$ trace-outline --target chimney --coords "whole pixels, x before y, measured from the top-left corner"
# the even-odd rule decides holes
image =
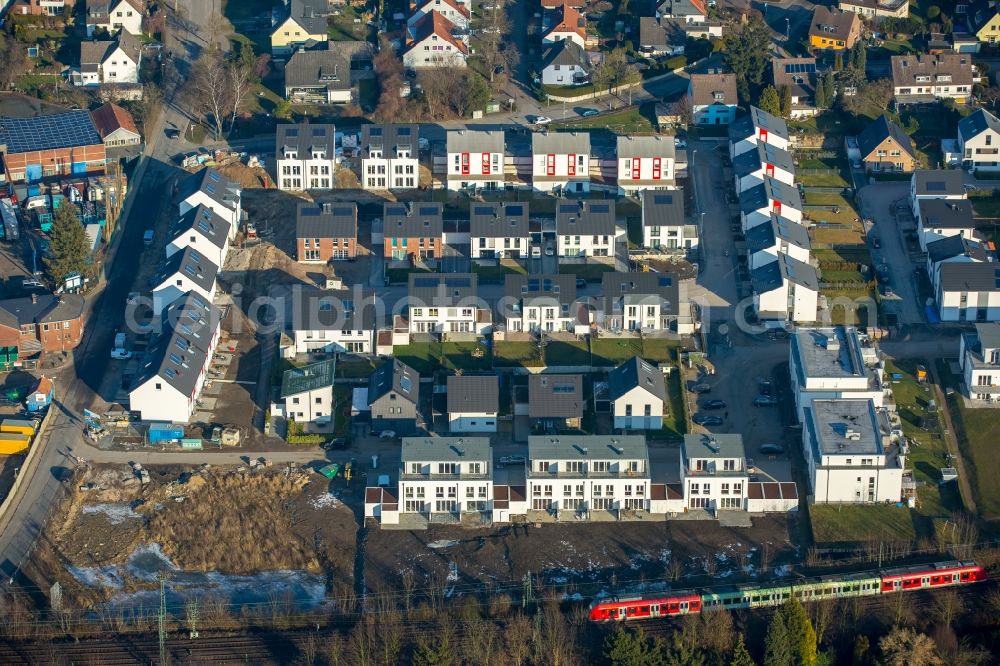
[[[31,300],[32,304],[37,304],[38,300],[37,298],[37,294],[33,293],[31,295]]]

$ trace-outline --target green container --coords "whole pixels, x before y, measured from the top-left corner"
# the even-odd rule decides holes
[[[186,449],[203,449],[203,441],[199,438],[185,438],[181,440],[181,448]]]
[[[317,471],[328,479],[332,479],[336,477],[340,470],[340,465],[336,463],[333,463],[322,467]]]

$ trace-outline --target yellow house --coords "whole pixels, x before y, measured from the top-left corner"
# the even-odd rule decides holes
[[[809,31],[810,48],[821,50],[844,50],[852,48],[861,35],[861,21],[857,14],[829,8],[821,5],[815,8]]]
[[[980,0],[969,5],[967,11],[969,30],[977,38],[980,43],[989,44],[996,44],[1000,39],[1000,10],[995,3]]]
[[[289,14],[284,20],[280,21],[271,34],[271,45],[272,55],[287,55],[309,42],[326,42],[328,38],[328,26],[329,6],[326,0],[292,0],[289,4]]]

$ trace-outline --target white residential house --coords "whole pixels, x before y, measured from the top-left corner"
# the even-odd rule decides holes
[[[361,157],[361,180],[364,190],[416,189],[419,184],[419,127],[415,125],[369,125],[362,125],[362,132],[360,149]]]
[[[940,268],[947,263],[964,262],[992,262],[996,259],[993,253],[984,242],[964,237],[960,235],[953,235],[931,242],[927,243],[927,274],[934,286],[939,281]]]
[[[450,433],[479,432],[497,432],[499,405],[499,379],[497,375],[480,376],[462,375],[448,375],[447,380],[447,410]]]
[[[436,333],[445,337],[456,334],[484,334],[492,327],[491,311],[477,296],[478,286],[477,275],[456,273],[438,274],[410,273],[409,280],[407,320],[409,333]]]
[[[159,330],[145,351],[141,365],[134,377],[129,392],[129,410],[140,414],[142,421],[187,423],[193,414],[220,336],[220,313],[210,301],[191,291],[180,295],[164,309]]]
[[[630,195],[648,189],[659,190],[675,188],[675,147],[673,137],[666,135],[636,136],[621,136],[617,136],[616,164],[616,177],[620,194]]]
[[[190,246],[168,257],[156,276],[152,290],[153,304],[153,316],[159,316],[165,307],[186,293],[193,292],[209,302],[213,300],[217,282],[218,266]]]
[[[80,71],[73,73],[72,79],[75,86],[93,87],[110,84],[137,84],[139,80],[139,71],[141,60],[142,47],[136,36],[122,30],[115,39],[110,41],[85,41],[80,44]]]
[[[915,217],[919,217],[919,202],[923,200],[962,200],[967,199],[967,193],[964,187],[964,176],[962,170],[926,169],[914,170],[910,180],[910,201]]]
[[[171,226],[169,235],[170,239],[166,247],[166,254],[168,258],[175,253],[191,248],[217,266],[223,266],[227,255],[230,235],[230,224],[207,206],[199,205],[178,217]]]
[[[764,182],[765,178],[772,178],[790,186],[794,186],[795,176],[795,169],[792,155],[787,151],[766,143],[758,142],[756,149],[750,149],[737,156],[732,160],[736,192],[739,193]]]
[[[793,258],[787,254],[779,253],[774,261],[759,266],[751,271],[751,281],[755,313],[762,320],[788,321],[798,323],[816,322],[818,310],[819,278],[816,269],[809,264]]]
[[[937,282],[933,285],[939,314],[942,321],[988,322],[1000,321],[1000,269],[995,262],[943,262],[937,269]]]
[[[557,204],[556,215],[557,255],[561,257],[614,257],[617,241],[624,236],[624,229],[618,226],[615,214],[615,205],[613,200],[582,200],[574,202],[568,201]]]
[[[223,176],[213,168],[204,168],[181,181],[175,200],[178,205],[179,214],[183,215],[193,208],[204,205],[229,223],[229,240],[234,237],[242,222],[241,189],[236,183]]]
[[[716,434],[685,434],[681,453],[680,472],[684,488],[687,509],[701,509],[713,512],[724,510],[745,510],[749,478],[742,434]]]
[[[639,273],[606,272],[602,277],[602,293],[590,315],[597,329],[614,333],[625,331],[649,333],[675,330],[682,310],[679,293],[679,282],[675,274],[647,272]]]
[[[423,0],[422,2],[418,2],[407,20],[407,29],[413,29],[422,19],[433,11],[449,21],[460,31],[468,31],[471,16],[469,7],[456,0]]]
[[[290,318],[293,344],[287,351],[289,356],[312,353],[345,353],[372,354],[375,350],[375,337],[378,326],[374,294],[366,293],[359,288],[323,290],[297,286],[293,289],[286,313]]]
[[[739,193],[742,225],[744,232],[757,225],[770,222],[772,215],[776,215],[797,223],[801,223],[803,218],[803,204],[801,196],[797,188],[769,176],[765,176],[763,182],[753,186]]]
[[[789,363],[792,389],[798,418],[802,423],[805,409],[814,400],[826,400],[847,398],[864,400],[871,399],[877,408],[882,408],[886,397],[891,397],[891,386],[884,381],[884,365],[872,341],[853,327],[817,328],[800,327],[791,335]]]
[[[971,201],[959,199],[920,199],[917,203],[917,235],[921,249],[926,252],[930,244],[948,237],[957,236],[967,239],[974,239],[978,236]]]
[[[87,38],[92,39],[96,30],[103,29],[112,35],[121,29],[135,36],[142,35],[142,23],[144,11],[144,0],[91,0],[86,3],[86,24]]]
[[[672,191],[644,190],[641,197],[642,207],[641,219],[643,234],[643,246],[647,248],[689,251],[697,248],[699,241],[699,226],[687,222],[684,209],[684,194],[680,189]]]
[[[333,392],[336,363],[335,358],[290,369],[283,372],[279,400],[271,405],[272,415],[280,416],[301,426],[308,432],[311,425],[324,426],[331,424],[335,405]]]
[[[276,179],[279,190],[327,190],[335,187],[336,156],[336,133],[334,124],[316,124],[303,123],[278,125],[276,137]]]
[[[447,132],[447,179],[448,189],[453,191],[496,190],[503,189],[505,182],[505,133],[501,130],[479,130],[462,129]]]
[[[667,400],[666,386],[664,375],[660,368],[638,357],[634,357],[615,368],[608,374],[608,396],[610,400],[614,428],[624,430],[661,430],[663,425],[664,405]]]
[[[590,191],[590,175],[591,145],[589,132],[537,132],[532,135],[532,185],[535,190],[548,192],[561,191],[583,193]]]
[[[807,228],[801,224],[791,221],[772,212],[770,221],[749,228],[745,234],[745,242],[751,270],[762,266],[776,260],[779,254],[785,254],[798,261],[805,263],[809,263],[811,245]]]
[[[961,119],[958,124],[957,138],[964,168],[975,170],[990,171],[1000,170],[1000,119],[985,109],[979,108],[969,115]]]
[[[572,40],[561,40],[547,47],[542,54],[542,60],[540,66],[541,84],[551,86],[576,86],[585,85],[590,82],[593,66],[588,55],[580,45]]]
[[[951,99],[960,104],[964,104],[971,95],[976,76],[971,54],[961,53],[938,53],[934,54],[914,54],[891,56],[891,74],[894,99],[897,104],[926,103],[942,99]]]
[[[790,137],[787,125],[784,119],[766,112],[751,105],[750,112],[729,125],[730,157],[733,158],[749,150],[755,150],[760,142],[783,150],[790,150]]]
[[[401,514],[417,514],[433,520],[434,515],[456,519],[471,515],[477,516],[488,522],[492,519],[493,486],[492,473],[493,456],[489,438],[483,437],[404,437],[402,441],[399,477],[399,510]]]
[[[964,333],[961,337],[959,357],[964,381],[963,392],[970,399],[1000,406],[1000,322],[977,323],[974,332]]]
[[[591,519],[596,511],[618,517],[649,510],[651,479],[646,442],[643,436],[615,435],[581,436],[560,435],[556,436],[529,436],[526,480],[529,499],[529,520],[534,512],[543,512],[569,519]]]
[[[501,313],[508,332],[529,332],[533,333],[552,332],[589,332],[589,323],[585,315],[581,316],[581,306],[577,303],[575,278],[572,274],[552,275],[535,274],[531,275],[507,274],[505,285],[505,310]]]
[[[813,400],[805,409],[803,428],[803,448],[809,472],[810,484],[815,503],[881,504],[899,502],[902,498],[902,478],[905,465],[905,455],[897,444],[893,443],[889,432],[883,430],[874,402],[869,399]]]
[[[738,104],[736,75],[732,73],[695,73],[690,75],[688,91],[688,102],[691,108],[692,122],[697,125],[727,125],[735,120]]]
[[[528,258],[531,238],[529,223],[529,202],[475,202],[470,203],[470,246],[472,259]]]
[[[588,36],[586,19],[579,11],[568,3],[565,3],[555,11],[548,14],[551,19],[551,26],[546,19],[542,31],[542,45],[549,45],[565,40],[572,41],[582,48],[586,48],[592,39]]]
[[[467,44],[455,35],[458,29],[456,25],[434,9],[412,23],[406,30],[407,38],[402,57],[404,66],[409,69],[435,68],[437,67],[464,68],[470,52]]]

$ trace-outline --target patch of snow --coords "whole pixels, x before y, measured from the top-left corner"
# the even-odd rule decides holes
[[[142,519],[141,515],[133,511],[132,507],[127,503],[102,503],[104,504],[83,505],[82,512],[86,514],[95,514],[99,513],[105,515],[111,523],[116,525],[132,519]]]
[[[564,576],[555,576],[549,578],[549,582],[555,584],[563,584],[567,583],[569,579]]]
[[[457,545],[461,542],[458,540],[437,540],[427,543],[427,547],[434,549],[442,549]]]
[[[571,594],[563,594],[562,599],[564,601],[572,601],[579,602],[583,601],[583,596],[578,592]]]
[[[781,565],[774,568],[773,573],[775,577],[787,577],[791,575],[792,571],[792,566],[787,564],[785,565]]]
[[[458,566],[456,562],[452,561],[453,562],[449,562],[449,572],[447,576],[446,580],[451,581],[459,581],[459,575]]]
[[[68,567],[68,571],[77,581],[86,586],[96,588],[100,588],[121,589],[123,585],[123,580],[116,565],[110,565],[99,567]]]
[[[324,493],[310,500],[310,505],[315,509],[319,509],[334,508],[340,505],[340,499],[331,493]]]

